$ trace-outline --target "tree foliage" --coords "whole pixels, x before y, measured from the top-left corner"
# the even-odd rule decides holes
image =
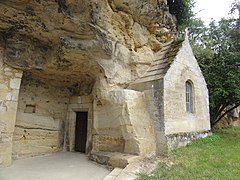
[[[195,2],[195,0],[167,0],[169,8],[170,13],[174,15],[176,15],[175,16],[177,20],[177,24],[179,31],[181,31],[183,30],[189,25],[192,18],[194,16],[193,9]]]
[[[208,26],[204,26],[203,22],[199,19],[195,19],[193,20],[189,29],[190,31],[190,37],[195,55],[199,63],[207,83],[209,91],[210,99],[210,113],[212,125],[213,125],[219,121],[223,114],[223,110],[230,105],[235,105],[232,107],[237,107],[240,103],[240,18],[231,18],[229,19],[223,19],[218,22],[212,21]],[[240,3],[236,1],[233,7],[240,12]]]

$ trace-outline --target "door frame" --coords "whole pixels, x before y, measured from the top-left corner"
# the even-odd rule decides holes
[[[87,133],[86,148],[85,153],[88,154],[92,149],[92,138],[93,120],[93,105],[91,101],[88,103],[76,103],[72,104],[70,103],[68,107],[67,120],[65,126],[64,144],[65,144],[63,148],[67,151],[74,152],[75,150],[75,138],[76,120],[76,116],[77,112],[88,112],[88,116],[87,125],[88,123],[87,129]]]

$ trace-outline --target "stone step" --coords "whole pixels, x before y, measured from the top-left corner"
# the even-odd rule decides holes
[[[109,160],[113,155],[115,153],[109,152],[91,152],[90,155],[90,159],[104,165],[107,165]]]
[[[139,159],[140,159],[140,156],[133,155],[129,154],[127,154],[116,152],[91,152],[90,157],[90,159],[95,161],[101,164],[107,165],[114,168],[118,167],[120,168],[124,168],[130,163]]]
[[[114,180],[120,175],[123,170],[122,168],[114,168],[114,169],[110,174],[106,176],[103,180]]]

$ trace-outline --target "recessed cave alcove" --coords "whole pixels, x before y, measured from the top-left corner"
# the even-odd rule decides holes
[[[25,71],[23,74],[20,88],[15,127],[13,135],[13,150],[12,154],[14,159],[24,158],[39,155],[43,155],[64,150],[71,151],[75,151],[75,141],[77,114],[81,112],[87,112],[87,117],[86,142],[86,150],[81,152],[89,153],[92,146],[92,124],[93,118],[92,102],[93,104],[92,96],[92,92],[97,74],[101,72],[100,67],[97,71],[86,73],[86,69],[78,69],[77,71],[65,72],[57,72],[50,75],[48,71],[40,72],[36,70]],[[86,74],[80,73],[85,70]]]

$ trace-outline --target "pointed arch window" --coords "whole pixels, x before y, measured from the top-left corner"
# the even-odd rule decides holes
[[[191,81],[189,79],[188,82],[187,80],[185,84],[186,96],[186,111],[189,113],[193,113],[193,86]]]

